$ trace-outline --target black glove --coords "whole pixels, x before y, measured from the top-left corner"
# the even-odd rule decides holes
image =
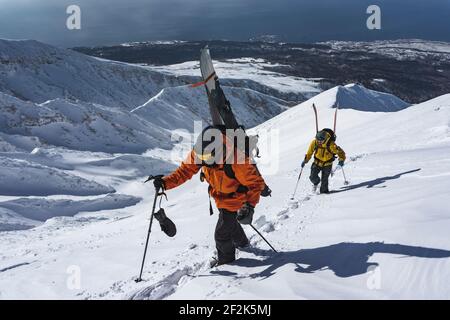
[[[307,164],[306,163],[304,160],[301,164],[301,168],[305,168],[303,167]]]
[[[237,215],[237,219],[240,224],[247,224],[247,225],[252,223],[253,216],[254,212],[254,207],[249,204],[250,203],[246,203],[238,210]]]
[[[176,234],[177,230],[175,225],[166,215],[164,209],[160,208],[154,215],[155,219],[160,223],[161,230],[165,233],[170,237],[174,237]]]
[[[338,163],[339,166],[343,167],[344,165],[344,160],[340,160]]]
[[[156,190],[165,190],[165,183],[163,179],[163,175],[159,175],[154,177],[153,183]]]
[[[266,186],[265,184],[265,187],[262,191],[260,195],[262,196],[260,197],[267,197],[271,196],[272,191],[267,184]]]

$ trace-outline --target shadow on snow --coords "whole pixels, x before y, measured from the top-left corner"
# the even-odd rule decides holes
[[[385,253],[389,254],[402,255],[406,257],[433,258],[450,258],[450,251],[446,250],[396,244],[386,244],[382,242],[372,242],[370,243],[341,243],[323,247],[273,254],[271,251],[259,250],[258,254],[265,257],[263,260],[244,258],[235,261],[233,265],[251,268],[258,267],[267,267],[265,270],[251,275],[253,278],[262,277],[266,278],[272,276],[276,270],[287,264],[292,263],[297,265],[296,271],[302,273],[311,273],[322,270],[332,270],[336,276],[344,278],[363,274],[367,272],[369,268],[378,266],[378,263],[368,261],[370,257],[376,253]],[[235,275],[232,273],[222,274],[225,275]]]
[[[388,176],[367,181],[357,184],[343,187],[339,190],[331,191],[331,193],[338,193],[342,192],[366,187],[367,188],[375,188],[373,187],[383,188],[387,186],[379,186],[379,185],[391,180],[399,179],[400,177],[404,175],[409,174],[420,171],[421,169],[422,168],[417,168],[419,169],[416,169],[400,173],[392,176]]]

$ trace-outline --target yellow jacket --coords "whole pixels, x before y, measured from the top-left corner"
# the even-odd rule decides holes
[[[327,132],[327,138],[323,144],[319,144],[315,138],[311,143],[305,156],[305,163],[307,163],[312,157],[314,154],[314,163],[320,167],[323,167],[331,165],[335,159],[335,155],[337,155],[340,161],[345,161],[346,157],[344,150],[338,146],[336,144],[334,141],[331,141],[331,137]]]

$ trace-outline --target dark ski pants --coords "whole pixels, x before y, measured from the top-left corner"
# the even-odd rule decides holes
[[[237,216],[236,212],[231,212],[224,209],[219,209],[219,218],[216,226],[215,233],[215,238],[216,246],[218,254],[218,264],[224,264],[229,263],[235,260],[235,251],[236,247],[243,247],[248,245],[249,241],[242,227],[237,220]]]
[[[310,180],[314,185],[318,185],[321,181],[320,193],[328,193],[329,191],[328,185],[329,177],[331,173],[332,169],[332,165],[321,167],[315,164],[312,164],[311,169]],[[321,179],[319,176],[320,172],[321,174]]]

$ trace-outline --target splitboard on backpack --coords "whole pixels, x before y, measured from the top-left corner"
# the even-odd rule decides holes
[[[206,90],[212,120],[212,124],[214,127],[237,130],[244,130],[245,138],[244,150],[239,150],[245,152],[246,156],[253,158],[253,156],[259,157],[259,151],[257,147],[257,136],[248,136],[245,132],[244,127],[238,123],[232,110],[230,102],[226,97],[220,85],[219,80],[214,68],[210,54],[209,48],[207,47],[201,49],[200,62],[200,68],[203,81],[197,84],[193,84],[193,88],[203,84]],[[271,195],[271,190],[267,185],[261,194],[261,196],[266,197]],[[228,175],[231,177],[235,176],[230,165],[226,170]],[[234,145],[239,148],[240,144],[235,141]],[[259,174],[259,171],[255,164],[254,164],[258,172]]]

